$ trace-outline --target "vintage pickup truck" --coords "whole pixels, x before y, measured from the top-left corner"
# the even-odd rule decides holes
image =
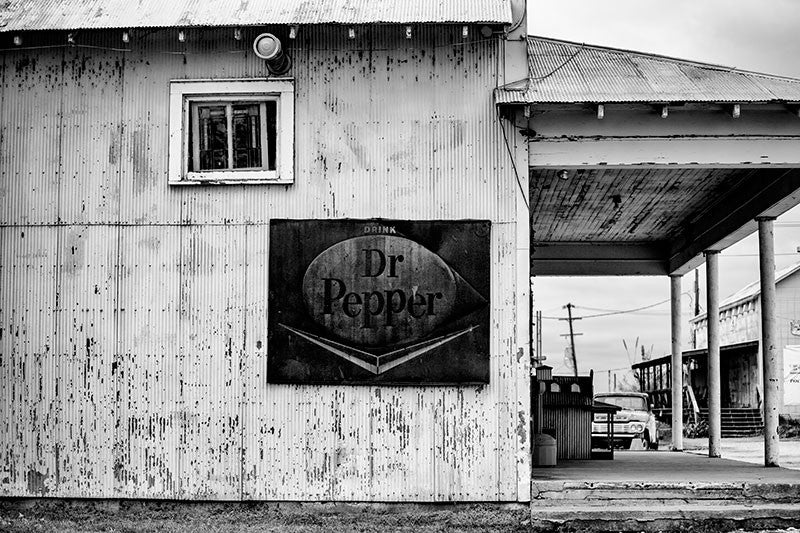
[[[647,394],[630,392],[598,393],[593,398],[598,401],[618,406],[623,408],[614,415],[614,447],[628,449],[658,449],[658,441],[657,424]],[[607,424],[607,414],[596,413],[592,423],[592,448],[608,447]]]

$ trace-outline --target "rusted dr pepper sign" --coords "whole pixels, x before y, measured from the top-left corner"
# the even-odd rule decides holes
[[[489,379],[489,322],[490,222],[484,221],[309,220],[272,220],[270,231],[268,382],[274,383],[487,383]]]

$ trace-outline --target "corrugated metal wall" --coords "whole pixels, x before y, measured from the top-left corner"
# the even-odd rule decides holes
[[[132,51],[69,47],[0,52],[0,385],[0,495],[14,496],[400,501],[525,499],[528,414],[528,363],[516,341],[516,287],[518,189],[495,113],[490,90],[500,83],[501,49],[497,40],[465,44],[457,29],[421,27],[406,41],[401,27],[358,27],[354,41],[339,27],[303,27],[297,41],[288,41],[296,84],[296,176],[292,186],[171,187],[167,185],[168,83],[171,78],[264,77],[265,66],[248,49],[260,29],[245,29],[242,42],[234,41],[231,30],[189,30],[184,44],[173,30],[132,32],[130,45],[122,45],[117,32],[79,34],[78,44]],[[266,384],[268,223],[271,218],[311,218],[490,219],[493,223],[492,253],[491,382],[488,386],[388,387],[280,386]],[[512,148],[525,166],[524,150],[511,135]]]
[[[551,434],[556,439],[557,459],[569,460],[574,459],[586,460],[591,458],[591,431],[592,413],[587,407],[565,406],[558,407],[545,407],[543,414],[543,427],[546,433]]]
[[[593,376],[553,376],[552,383],[547,383],[550,387],[557,385],[556,389],[551,388],[542,394],[543,410],[542,431],[556,438],[558,459],[591,459],[591,432],[593,392]]]

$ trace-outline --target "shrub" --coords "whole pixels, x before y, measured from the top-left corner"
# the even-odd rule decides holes
[[[684,425],[684,437],[689,438],[708,438],[708,423],[704,420],[700,420],[695,423],[688,423]]]
[[[779,421],[778,433],[781,438],[800,438],[800,420],[788,417],[780,416]]]

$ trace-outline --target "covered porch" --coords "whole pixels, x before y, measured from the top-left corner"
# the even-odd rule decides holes
[[[660,56],[534,37],[528,38],[529,78],[495,90],[496,103],[520,134],[528,139],[527,199],[530,218],[530,263],[532,276],[654,275],[669,278],[672,299],[671,314],[672,360],[669,382],[669,408],[679,410],[683,408],[681,277],[706,262],[709,316],[719,316],[718,253],[751,233],[759,232],[763,303],[762,347],[774,345],[774,282],[773,220],[800,202],[800,81]],[[782,395],[780,354],[765,348],[763,390],[765,466],[779,465],[778,412]],[[707,391],[710,432],[708,456],[720,458],[720,353],[716,320],[709,329]],[[673,417],[671,450],[683,451],[681,417]]]
[[[769,524],[776,526],[794,525],[800,518],[800,471],[781,468],[767,470],[755,464],[694,454],[660,452],[628,452],[616,454],[615,461],[564,461],[556,469],[534,469],[532,480],[531,518],[538,524],[551,527],[557,525],[590,530],[644,531],[673,530],[681,520],[688,523],[711,522],[716,530],[725,531],[748,526]]]

